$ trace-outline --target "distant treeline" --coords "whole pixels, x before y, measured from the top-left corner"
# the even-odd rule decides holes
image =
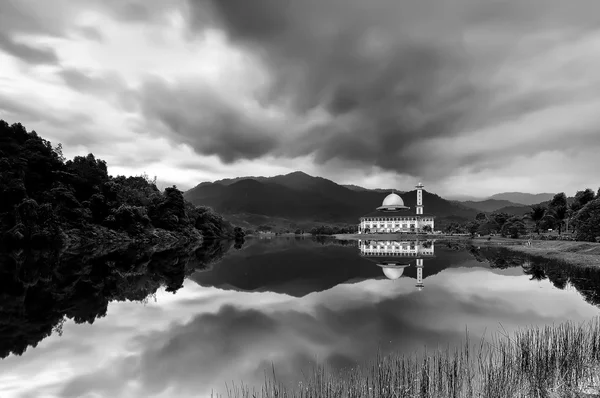
[[[123,233],[135,237],[158,228],[175,233],[193,235],[194,231],[200,231],[205,239],[243,237],[243,230],[234,227],[208,207],[195,206],[184,200],[182,192],[174,186],[167,188],[162,192],[157,188],[155,179],[151,180],[147,176],[129,177],[108,175],[106,162],[90,154],[67,160],[63,156],[61,143],[54,147],[34,131],[29,132],[19,123],[11,125],[0,119],[0,237],[3,243],[8,246],[62,242],[70,235],[91,232],[94,236],[101,235],[105,230]]]
[[[450,233],[465,233],[485,235],[494,234],[516,238],[531,233],[540,234],[541,231],[550,229],[557,230],[559,236],[565,231],[571,233],[573,239],[581,241],[600,242],[600,189],[595,193],[590,188],[576,192],[575,198],[569,204],[564,193],[557,193],[548,204],[539,204],[531,206],[529,211],[523,216],[516,216],[501,212],[488,214],[482,212],[477,215],[475,220],[465,223],[452,223],[446,227],[445,232]]]
[[[300,228],[293,229],[291,228],[283,228],[275,229],[268,225],[259,225],[256,230],[258,232],[270,232],[278,234],[293,233],[297,235],[308,233],[312,235],[328,235],[343,234],[358,233],[358,228],[354,225],[346,225],[342,226],[336,225],[326,225],[314,226],[306,229]],[[251,231],[245,231],[248,232],[253,232]]]

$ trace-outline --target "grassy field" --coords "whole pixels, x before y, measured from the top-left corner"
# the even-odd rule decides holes
[[[438,398],[446,397],[459,398],[517,398],[600,397],[600,322],[595,320],[584,324],[565,323],[559,325],[524,329],[509,335],[497,334],[490,340],[471,344],[467,337],[462,346],[454,349],[447,348],[412,356],[391,355],[378,357],[370,364],[339,372],[328,372],[325,367],[318,368],[302,383],[293,390],[279,384],[276,378],[277,368],[273,369],[262,388],[253,389],[243,386],[231,386],[226,398],[271,398],[279,397],[300,398],[357,398],[361,397],[378,398],[399,398],[403,397]]]

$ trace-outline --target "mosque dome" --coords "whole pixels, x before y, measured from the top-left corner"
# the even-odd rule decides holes
[[[386,277],[391,280],[395,280],[400,278],[403,274],[404,270],[404,267],[382,267],[383,272]]]
[[[391,193],[385,197],[383,201],[381,206],[376,209],[380,210],[395,211],[403,209],[409,209],[404,204],[403,199],[399,195],[395,193]]]
[[[390,193],[392,194],[387,195],[383,201],[382,206],[404,206],[404,203],[401,197],[395,193]]]

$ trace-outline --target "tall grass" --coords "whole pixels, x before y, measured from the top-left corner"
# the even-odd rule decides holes
[[[600,394],[600,323],[598,319],[584,324],[566,323],[560,325],[523,329],[510,334],[500,333],[472,345],[467,335],[462,345],[453,349],[447,348],[410,356],[395,354],[385,356],[379,355],[369,364],[344,371],[330,372],[323,366],[317,367],[306,380],[294,388],[285,387],[277,381],[275,367],[272,368],[262,387],[252,389],[245,385],[229,386],[226,394],[228,398],[357,398],[399,398],[403,397],[420,398],[469,398],[473,397],[494,398],[540,398],[598,396],[581,394]]]

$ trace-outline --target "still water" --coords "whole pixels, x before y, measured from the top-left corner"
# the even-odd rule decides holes
[[[224,393],[226,383],[259,385],[274,365],[278,380],[293,386],[319,362],[336,370],[369,361],[378,351],[412,353],[462,342],[467,328],[471,339],[532,325],[547,325],[567,320],[584,321],[599,315],[600,273],[523,257],[497,248],[466,247],[440,242],[341,241],[285,238],[247,240],[243,245],[217,241],[204,247],[161,251],[130,247],[111,253],[96,252],[61,254],[53,252],[15,253],[0,255],[0,367],[0,397],[208,397],[212,391]]]

